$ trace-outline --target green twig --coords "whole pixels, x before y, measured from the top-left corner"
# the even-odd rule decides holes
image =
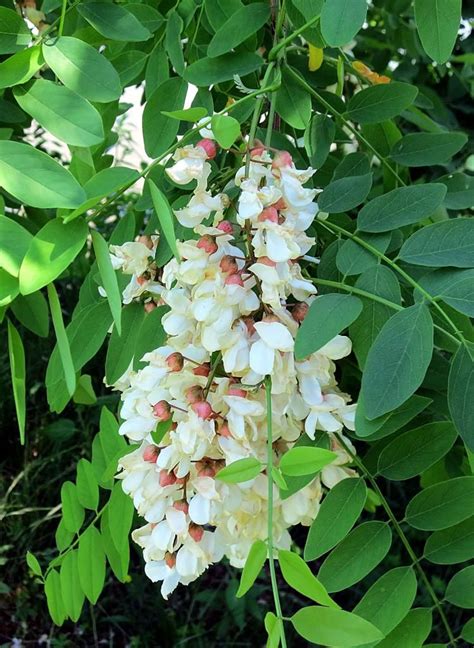
[[[67,0],[62,0],[61,14],[60,17],[58,31],[58,35],[61,37],[63,34],[64,25],[67,7]]]

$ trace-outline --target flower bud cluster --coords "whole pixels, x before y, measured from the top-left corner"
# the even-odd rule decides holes
[[[233,566],[242,567],[254,540],[267,538],[268,478],[265,470],[249,481],[233,484],[216,479],[221,469],[242,458],[255,457],[265,465],[267,454],[267,417],[264,382],[266,375],[272,376],[273,461],[277,467],[283,454],[305,434],[312,440],[317,432],[326,434],[338,458],[295,494],[285,497],[275,485],[273,491],[273,537],[275,548],[290,548],[289,528],[298,524],[309,525],[316,517],[323,491],[355,473],[346,465],[351,461],[333,433],[353,428],[355,406],[338,388],[335,376],[335,361],[351,353],[350,339],[338,335],[320,350],[297,362],[294,355],[294,339],[316,291],[311,282],[304,278],[298,261],[315,243],[306,233],[316,214],[315,190],[304,187],[314,170],[297,170],[288,152],[282,151],[272,155],[263,147],[252,150],[250,166],[237,170],[234,183],[240,190],[234,209],[225,193],[212,196],[207,188],[212,145],[179,148],[167,173],[178,185],[198,181],[189,205],[175,213],[181,223],[193,227],[195,238],[176,243],[181,259],[173,259],[160,271],[159,282],[151,271],[156,238],[112,248],[116,266],[133,275],[125,296],[165,305],[170,308],[161,321],[167,336],[166,344],[144,355],[145,368],[127,372],[114,387],[121,390],[121,433],[140,446],[119,461],[119,479],[147,524],[133,532],[133,539],[143,548],[146,574],[154,581],[162,581],[162,596],[167,597],[179,583],[186,584],[196,579],[209,565],[227,557]],[[144,274],[151,277],[143,292],[135,290]]]

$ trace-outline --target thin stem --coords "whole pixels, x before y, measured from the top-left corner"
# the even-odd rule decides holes
[[[261,114],[264,97],[265,96],[261,90],[255,104],[249,133],[248,146],[245,165],[245,177],[248,177],[250,166],[251,147],[254,140],[259,120]],[[270,75],[274,67],[275,63],[269,63],[262,81],[262,86],[266,86]]]
[[[329,112],[342,121],[347,128],[352,132],[354,136],[368,148],[392,174],[403,187],[405,183],[385,157],[383,157],[361,133],[338,111],[316,91],[298,74],[289,66],[286,71],[294,78],[296,82],[321,103]]]
[[[67,4],[67,0],[62,0],[62,3],[61,12],[58,30],[58,33],[60,37],[63,35],[64,24],[65,20]]]
[[[349,455],[358,468],[360,469],[368,480],[379,497],[382,505],[412,561],[419,573],[434,604],[439,614],[448,635],[451,644],[455,644],[455,638],[443,609],[441,601],[438,598],[425,572],[419,563],[420,561],[417,556],[385,497],[379,487],[375,479],[370,472],[360,460],[352,451],[339,433],[334,433],[341,445]]]
[[[319,19],[319,14],[308,21],[302,26],[294,31],[285,38],[280,41],[269,53],[269,61],[273,61],[276,57],[280,50],[284,48],[288,44],[292,42],[295,38],[301,34],[307,29],[316,23]]]
[[[457,343],[464,344],[466,342],[462,334],[451,319],[445,312],[432,295],[420,286],[421,285],[417,282],[394,261],[382,253],[374,247],[356,235],[329,221],[324,221],[324,226],[349,238],[372,253],[373,255],[382,260],[407,281],[411,286],[419,291],[433,306],[440,314],[453,330],[457,338]]]
[[[268,526],[267,527],[267,540],[269,564],[272,589],[276,615],[280,623],[280,637],[282,648],[286,648],[286,639],[279,593],[274,560],[273,533],[273,438],[272,415],[271,377],[267,376],[265,380],[267,419],[267,470],[268,490],[267,513]]]
[[[211,371],[209,375],[208,380],[204,389],[204,396],[206,397],[212,385],[217,369],[218,365],[221,360],[222,356],[222,352],[219,352],[211,369]]]

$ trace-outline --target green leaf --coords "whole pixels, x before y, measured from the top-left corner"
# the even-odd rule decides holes
[[[291,621],[297,633],[309,642],[325,646],[338,646],[338,648],[349,648],[381,640],[383,636],[379,629],[364,619],[354,614],[338,609],[324,607],[310,606],[299,610],[291,617]]]
[[[326,160],[330,151],[330,147],[334,140],[335,134],[335,123],[328,115],[318,114],[314,114],[311,119],[310,123],[306,129],[304,138],[305,148],[312,166],[316,168],[322,167]]]
[[[213,58],[225,54],[239,45],[252,35],[256,33],[268,20],[270,13],[270,8],[267,3],[260,2],[243,6],[230,16],[217,30],[210,42],[207,51],[207,56]]]
[[[440,299],[453,308],[470,317],[474,317],[474,269],[461,269],[443,268],[429,273],[423,276],[418,283],[428,292],[434,297]]]
[[[56,545],[59,551],[62,552],[68,547],[69,547],[74,537],[74,533],[68,531],[65,527],[63,518],[61,518],[55,533],[55,537]]]
[[[384,640],[377,644],[377,648],[414,648],[418,648],[423,645],[430,632],[432,624],[432,614],[431,610],[423,608],[415,608],[408,613],[405,617],[390,633]]]
[[[421,385],[431,360],[433,349],[433,323],[427,305],[417,304],[398,312],[389,319],[381,330],[369,351],[362,379],[361,393],[364,400],[367,418],[373,419],[391,411],[405,402]]]
[[[296,129],[302,130],[306,128],[311,116],[311,96],[297,83],[292,75],[283,69],[281,85],[276,94],[276,111],[286,123]]]
[[[67,36],[62,36],[43,44],[42,53],[47,64],[66,87],[88,100],[101,103],[107,103],[119,98],[122,92],[122,88],[119,76],[112,64],[101,54],[90,45],[79,39]]]
[[[280,641],[283,628],[282,627],[282,620],[277,617],[273,612],[267,612],[264,619],[264,625],[267,632],[268,637],[267,639],[266,648],[278,648],[280,644]]]
[[[97,510],[99,499],[99,493],[97,481],[94,472],[92,464],[85,458],[81,458],[77,465],[77,475],[76,480],[77,496],[80,504],[84,507],[93,510]]]
[[[216,475],[216,478],[227,483],[236,483],[245,482],[253,479],[258,475],[259,475],[263,467],[260,461],[254,457],[247,457],[233,462],[220,470]]]
[[[432,403],[431,399],[417,395],[415,395],[410,398],[400,407],[376,419],[370,420],[365,417],[365,411],[363,398],[359,398],[356,410],[355,424],[357,437],[365,437],[369,441],[380,439],[390,435],[403,427],[424,410]]]
[[[193,123],[197,122],[203,118],[207,115],[207,109],[203,107],[192,107],[186,109],[170,111],[160,111],[166,116],[174,119],[186,121]]]
[[[76,380],[75,371],[68,338],[65,329],[59,299],[54,284],[50,283],[47,288],[52,321],[56,336],[59,353],[64,373],[67,388],[69,396],[72,396],[76,387]]]
[[[410,264],[435,267],[453,266],[463,268],[471,268],[474,264],[474,220],[467,218],[458,218],[440,222],[421,229],[414,233],[403,245],[399,254],[400,259]]]
[[[132,50],[128,51],[123,51],[118,54],[118,56],[113,58],[112,62],[119,76],[122,87],[126,87],[133,84],[134,81],[138,81],[137,77],[141,74],[148,60],[148,56],[145,52],[138,50]]]
[[[216,115],[212,117],[211,124],[212,131],[216,139],[220,146],[226,149],[231,147],[240,135],[240,125],[238,121],[231,116],[221,115]]]
[[[125,456],[128,446],[124,438],[124,437],[119,434],[119,425],[114,415],[104,406],[101,411],[100,420],[100,431],[98,436],[106,463],[109,463],[116,458],[116,456],[120,451]]]
[[[77,622],[81,614],[84,601],[84,593],[80,585],[77,555],[77,551],[69,551],[64,557],[61,564],[60,573],[60,578],[62,601],[66,614],[70,617],[72,621]]]
[[[462,149],[467,140],[467,136],[463,133],[412,133],[402,137],[399,141],[395,143],[391,151],[390,156],[395,162],[404,166],[411,166],[415,167],[422,166],[429,166],[437,164],[443,164],[449,161],[451,157]]]
[[[336,264],[341,273],[346,276],[350,276],[360,274],[372,267],[380,266],[376,255],[351,239],[346,239],[338,251],[336,258]],[[363,233],[358,233],[358,237],[366,242],[383,254],[389,246],[391,239],[391,232],[386,232],[379,234],[367,234]]]
[[[84,19],[101,34],[107,38],[118,41],[137,42],[145,41],[151,38],[152,34],[149,30],[145,28],[137,18],[123,6],[107,2],[88,2],[77,5],[77,10]]]
[[[301,594],[324,606],[335,608],[340,608],[328,594],[323,585],[319,582],[303,559],[293,552],[284,550],[279,550],[278,557],[280,568],[285,581],[294,589]]]
[[[449,564],[453,564],[470,560],[474,557],[474,517],[471,517],[466,520],[446,529],[434,532],[427,540],[424,549],[423,556],[432,563],[444,565]]]
[[[446,528],[463,521],[472,515],[472,509],[465,503],[474,500],[474,476],[463,476],[440,482],[428,487],[415,495],[406,508],[406,520],[413,528],[424,530],[438,530]]]
[[[405,617],[413,604],[417,590],[417,580],[412,567],[397,567],[385,573],[374,583],[352,611],[372,623],[386,635],[398,625]]]
[[[108,511],[106,509],[101,518],[101,534],[103,538],[103,544],[108,561],[116,578],[122,583],[129,580],[128,571],[130,556],[130,549],[128,543],[126,543],[119,553],[114,545],[111,534],[108,518]]]
[[[474,566],[469,566],[455,574],[449,582],[446,590],[445,599],[457,607],[470,609],[474,609]]]
[[[0,308],[4,307],[10,304],[17,296],[19,292],[19,286],[17,278],[10,275],[4,270],[0,269]]]
[[[42,569],[36,557],[29,550],[26,554],[26,561],[28,566],[35,575],[42,577]]]
[[[433,184],[417,185],[395,189],[370,201],[359,213],[357,221],[359,230],[370,232],[387,232],[399,227],[415,223],[433,214],[436,209],[442,202],[446,193],[445,187],[441,184]]]
[[[461,345],[452,360],[448,380],[448,401],[449,411],[454,424],[460,435],[470,450],[474,450],[474,411],[472,405],[474,401],[474,352],[464,345]]]
[[[170,205],[165,195],[160,190],[153,181],[149,179],[149,185],[154,208],[156,214],[165,238],[173,254],[178,261],[180,261],[180,257],[177,246],[177,241],[174,226],[174,215]]]
[[[27,144],[11,141],[0,141],[0,185],[17,199],[27,205],[50,209],[55,207],[74,208],[84,201],[85,195],[83,190],[73,176],[63,167],[48,155]]]
[[[175,77],[163,82],[153,93],[146,103],[143,115],[143,134],[146,153],[151,157],[155,158],[162,154],[174,143],[179,127],[179,122],[175,119],[168,117],[161,113],[183,109],[187,90],[187,85],[181,78]]]
[[[385,477],[392,480],[403,480],[411,478],[426,470],[447,454],[453,445],[457,437],[457,433],[451,421],[437,421],[422,426],[399,435],[384,448],[379,456],[378,463],[378,472]]]
[[[0,63],[0,89],[8,88],[20,84],[25,83],[31,79],[36,72],[40,69],[44,62],[42,55],[41,47],[37,45],[16,53],[4,61]]]
[[[0,22],[1,26],[0,41],[0,55],[14,53],[28,46],[31,40],[31,33],[21,15],[11,9],[0,6]]]
[[[111,261],[108,245],[104,238],[95,230],[91,230],[92,241],[102,283],[105,290],[110,308],[118,334],[121,335],[121,320],[122,298],[119,288],[116,274]]]
[[[454,173],[438,178],[437,181],[443,184],[447,187],[447,193],[444,202],[445,207],[449,209],[466,209],[471,207],[474,203],[474,177],[461,173]]]
[[[378,334],[389,319],[393,316],[395,311],[390,307],[369,298],[362,298],[363,308],[361,314],[350,326],[349,335],[353,342],[353,348],[361,368],[364,368],[368,354]],[[393,271],[379,264],[366,270],[357,280],[355,284],[356,288],[360,289],[387,300],[395,304],[401,304],[401,294],[398,280]]]
[[[11,218],[0,215],[0,239],[1,243],[0,250],[0,268],[4,268],[11,276],[18,277],[21,263],[33,237],[31,233],[21,225]]]
[[[280,496],[282,500],[287,499],[309,484],[313,481],[318,471],[313,472],[315,473],[298,476],[281,475],[281,478],[285,481],[284,490],[282,490],[280,485]],[[301,435],[294,447],[318,447],[326,449],[329,449],[329,438],[326,432],[317,430],[314,439],[312,439],[305,434]],[[277,472],[282,473],[274,465],[272,472],[273,477]]]
[[[202,58],[196,61],[187,67],[184,74],[184,79],[190,83],[199,86],[207,86],[216,84],[233,79],[234,75],[244,76],[259,69],[263,63],[263,58],[254,53],[246,52],[241,52],[237,54],[225,54],[221,56],[213,58]]]
[[[51,282],[67,269],[83,247],[87,237],[88,229],[84,221],[76,221],[66,225],[58,218],[47,222],[39,232],[32,239],[21,266],[19,276],[21,293],[25,295],[35,292]]]
[[[73,402],[77,404],[90,405],[97,403],[97,397],[95,393],[93,388],[91,376],[87,374],[84,374],[79,377],[77,381],[76,389],[73,395]]]
[[[166,26],[165,41],[165,48],[171,63],[179,76],[183,75],[185,67],[183,51],[181,43],[181,33],[184,27],[182,19],[176,10],[172,10],[168,15]]]
[[[106,379],[108,384],[113,384],[123,375],[128,368],[134,356],[136,346],[138,342],[140,333],[140,328],[145,319],[146,315],[142,303],[135,302],[124,307],[122,313],[122,334],[119,334],[118,329],[113,330],[109,343],[105,365]]]
[[[346,114],[347,118],[362,124],[379,123],[392,118],[400,114],[413,103],[418,93],[418,89],[415,86],[395,81],[388,84],[381,84],[368,87],[355,94],[349,101]]]
[[[440,2],[437,0],[415,0],[414,4],[416,25],[423,48],[428,55],[439,64],[445,63],[449,58],[455,44],[461,20],[461,0],[444,0]]]
[[[24,446],[25,440],[26,402],[26,381],[25,354],[22,340],[20,335],[10,320],[7,320],[8,336],[8,349],[12,386],[19,431],[20,435],[20,443]]]
[[[367,5],[366,0],[325,0],[321,13],[321,29],[322,35],[329,46],[336,47],[344,45],[351,41],[361,28],[365,20],[367,11]]]
[[[83,147],[93,146],[100,143],[105,139],[101,115],[88,101],[66,87],[40,78],[27,87],[17,87],[14,91],[14,95],[21,108],[30,115],[44,128],[57,138],[68,144]]]
[[[317,516],[313,522],[309,531],[304,551],[305,560],[314,560],[331,549],[346,536],[360,516],[366,500],[367,492],[364,480],[360,478],[349,478],[343,480],[334,486],[323,499]]]
[[[349,210],[354,208],[361,204],[366,198],[372,186],[372,173],[359,176],[347,176],[333,181],[328,184],[318,198],[319,210],[329,213],[337,213]]]
[[[320,296],[314,300],[304,320],[297,333],[295,344],[295,356],[298,361],[313,353],[316,352],[357,319],[362,310],[362,303],[360,299],[351,295],[334,293]]]
[[[79,577],[81,586],[87,598],[92,604],[96,603],[104,586],[105,578],[105,555],[103,545],[103,540],[99,532],[94,525],[90,525],[81,536],[79,542],[78,555]]]
[[[45,591],[48,609],[50,615],[53,621],[56,625],[61,626],[66,618],[66,613],[64,609],[62,592],[61,591],[60,575],[56,570],[52,569],[47,576],[45,583]]]
[[[461,637],[463,639],[469,643],[471,644],[474,643],[474,618],[471,618],[464,626],[462,630]]]
[[[390,527],[386,524],[378,521],[370,521],[362,524],[351,531],[326,558],[320,568],[318,576],[320,580],[329,592],[338,592],[350,587],[359,581],[372,571],[383,559],[390,549],[392,538]]]
[[[134,511],[133,500],[123,492],[122,484],[119,482],[114,485],[108,507],[108,520],[113,543],[118,552],[121,553],[129,543],[129,535],[133,519]]]
[[[261,571],[267,559],[267,545],[261,540],[255,540],[251,547],[244,565],[241,576],[238,590],[236,594],[237,598],[244,596],[251,588]]]
[[[140,361],[146,353],[152,351],[157,348],[164,345],[167,337],[167,335],[161,323],[163,315],[168,311],[168,307],[164,306],[160,306],[144,316],[135,345],[134,357],[134,361],[133,365],[135,370],[144,366]]]
[[[306,446],[301,446],[292,448],[281,457],[279,468],[284,475],[297,476],[313,474],[317,472],[327,465],[334,461],[337,457],[336,453],[322,448]]]
[[[36,292],[26,296],[18,296],[12,304],[11,309],[18,320],[21,324],[40,337],[47,337],[49,332],[49,314],[47,302],[41,292]]]
[[[74,533],[78,532],[84,520],[84,510],[79,501],[76,486],[72,481],[66,481],[62,484],[61,491],[62,514],[65,527],[68,531]]]

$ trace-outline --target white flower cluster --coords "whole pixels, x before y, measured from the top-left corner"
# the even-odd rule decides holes
[[[124,292],[124,301],[140,298],[148,311],[158,304],[170,307],[161,322],[168,337],[166,345],[144,355],[145,368],[127,373],[115,387],[122,391],[121,433],[140,446],[120,460],[120,479],[146,524],[132,534],[135,541],[143,548],[146,574],[154,581],[162,581],[162,594],[166,598],[179,583],[187,584],[197,578],[208,566],[226,556],[234,567],[243,567],[253,541],[267,538],[267,474],[263,471],[254,479],[233,485],[215,478],[220,469],[242,458],[255,457],[265,464],[267,451],[267,417],[263,380],[272,375],[273,464],[305,433],[313,440],[317,430],[326,432],[337,459],[297,493],[284,499],[274,485],[273,536],[276,548],[290,548],[289,528],[297,524],[310,525],[317,514],[324,487],[329,488],[354,472],[345,466],[351,461],[332,433],[353,428],[355,406],[337,387],[334,361],[351,353],[350,339],[338,335],[321,350],[298,362],[293,353],[295,335],[316,291],[311,282],[303,278],[298,259],[307,253],[315,241],[304,233],[316,215],[315,190],[304,187],[314,170],[297,171],[288,152],[272,154],[262,147],[252,150],[249,170],[242,166],[234,178],[240,193],[234,208],[225,194],[212,195],[206,187],[211,165],[207,161],[215,152],[215,143],[207,139],[196,146],[185,146],[174,155],[175,164],[165,171],[179,185],[198,180],[189,206],[176,212],[179,222],[192,227],[199,238],[176,243],[182,260],[173,259],[158,273],[153,260],[157,239],[142,237],[136,242],[112,247],[114,264],[133,277]],[[214,214],[212,225],[202,223]]]

